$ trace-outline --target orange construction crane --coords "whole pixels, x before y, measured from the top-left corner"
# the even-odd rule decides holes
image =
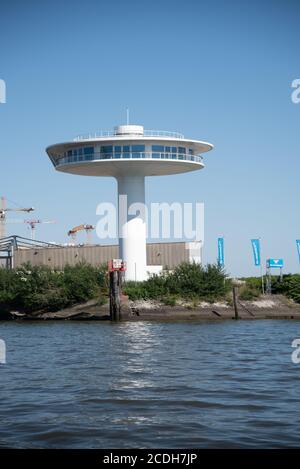
[[[0,238],[2,238],[6,236],[6,213],[11,211],[18,212],[28,212],[34,211],[34,207],[25,208],[21,207],[9,208],[6,207],[6,201],[5,197],[1,197],[0,202]]]
[[[86,244],[91,244],[91,241],[92,231],[95,227],[93,225],[87,224],[82,224],[75,227],[68,231],[68,237],[69,235],[72,239],[74,245],[76,242],[76,236],[78,232],[84,230],[86,231],[87,239]]]

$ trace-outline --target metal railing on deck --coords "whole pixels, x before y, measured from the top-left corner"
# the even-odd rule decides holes
[[[65,164],[85,162],[104,160],[134,159],[154,159],[169,160],[192,161],[198,163],[203,163],[203,157],[200,155],[194,155],[174,153],[145,152],[133,152],[107,153],[95,152],[90,154],[80,155],[75,156],[75,155],[63,157],[56,160],[55,164],[56,166]]]
[[[100,131],[83,135],[79,135],[74,138],[74,141],[91,140],[99,138],[112,137],[116,136],[121,137],[126,137],[135,136],[134,134],[122,135],[118,134],[116,130],[110,131]],[[143,134],[137,134],[137,136],[141,138],[144,137],[160,137],[176,139],[184,139],[184,135],[180,133],[176,132],[169,131],[153,130],[144,130]]]

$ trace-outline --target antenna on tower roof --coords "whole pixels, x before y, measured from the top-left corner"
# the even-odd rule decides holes
[[[129,107],[127,107],[126,110],[126,122],[128,126],[129,124]]]

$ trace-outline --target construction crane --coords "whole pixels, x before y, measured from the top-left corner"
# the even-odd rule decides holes
[[[31,239],[34,240],[36,239],[35,235],[36,229],[36,225],[39,224],[48,224],[55,223],[57,222],[53,220],[47,221],[43,221],[39,219],[34,219],[36,220],[24,220],[24,223],[27,223],[29,226],[31,230]]]
[[[11,211],[18,212],[26,212],[28,213],[35,210],[33,207],[25,208],[21,207],[9,208],[6,207],[6,199],[5,197],[1,197],[0,202],[0,238],[4,238],[6,235],[6,213]]]
[[[73,244],[76,244],[76,237],[78,232],[84,230],[86,231],[87,241],[86,239],[86,244],[91,244],[92,238],[92,231],[95,227],[93,225],[87,224],[82,224],[75,227],[68,231],[68,236],[70,236],[72,238],[73,242]]]

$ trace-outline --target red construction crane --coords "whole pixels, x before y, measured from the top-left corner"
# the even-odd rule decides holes
[[[48,224],[55,223],[57,222],[53,220],[47,221],[43,221],[39,219],[34,219],[36,220],[24,220],[24,224],[25,223],[29,224],[29,226],[31,230],[31,239],[34,240],[36,239],[35,236],[36,225],[39,224]]]

